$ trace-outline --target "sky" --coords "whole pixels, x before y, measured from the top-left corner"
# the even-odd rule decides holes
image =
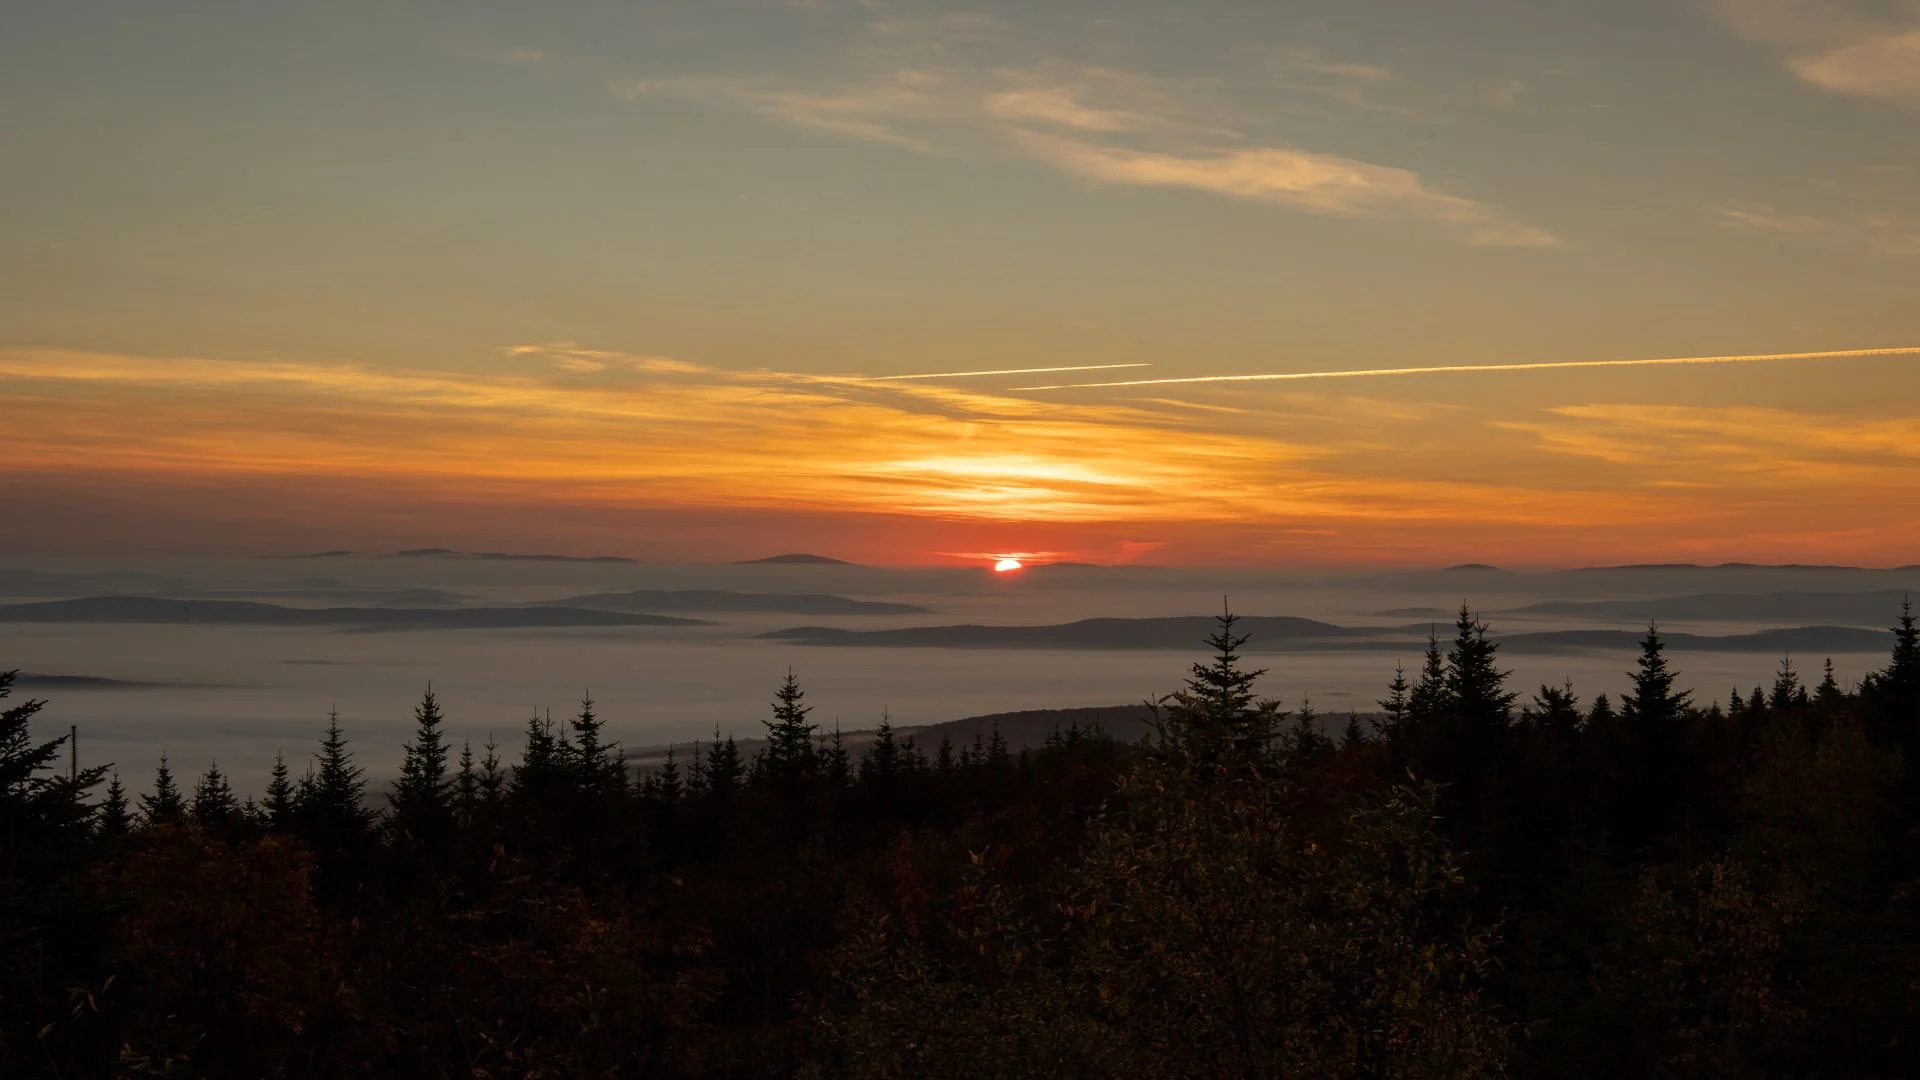
[[[0,22],[0,553],[261,553],[440,546],[709,561],[804,549],[874,563],[936,563],[1016,551],[1086,561],[1329,567],[1487,562],[1523,566],[1659,561],[1920,563],[1920,0],[1351,0],[949,4],[830,0],[503,4],[21,3]],[[1592,361],[1782,356],[1733,362],[1601,367]],[[1387,370],[1359,378],[1182,380]]]

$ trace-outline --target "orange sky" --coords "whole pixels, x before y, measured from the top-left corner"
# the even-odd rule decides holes
[[[19,507],[1,540],[17,550],[318,550],[337,547],[514,547],[663,558],[746,557],[799,548],[884,564],[949,561],[952,552],[1045,551],[1092,561],[1422,565],[1471,559],[1521,565],[1669,559],[1912,562],[1920,417],[1818,404],[1608,401],[1610,372],[1429,375],[1367,383],[1378,397],[1261,383],[1028,393],[989,388],[1033,377],[869,382],[853,376],[711,370],[691,363],[560,345],[502,349],[510,364],[494,375],[318,363],[224,361],[35,350],[0,350],[9,421],[0,437]],[[1850,387],[1907,378],[1911,357],[1824,361],[1807,379],[1847,372]],[[1729,371],[1663,371],[1662,400],[1724,394]]]
[[[1920,347],[1920,0],[1672,0],[1528,5],[1506,0],[1190,0],[1177,6],[1068,0],[657,0],[645,4],[401,5],[345,0],[321,5],[28,5],[0,39],[0,552],[282,552],[439,546],[722,560],[800,549],[885,564],[952,561],[954,552],[1046,551],[1081,560],[1305,566],[1749,560],[1920,564],[1920,354],[1664,367],[1591,367],[1263,382],[1145,381]],[[1131,365],[1051,374],[860,381],[958,371]]]

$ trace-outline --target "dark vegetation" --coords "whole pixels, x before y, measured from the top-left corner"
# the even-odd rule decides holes
[[[1853,688],[1782,666],[1761,685],[1712,703],[1678,692],[1658,632],[1646,633],[1631,692],[1617,702],[1547,685],[1523,698],[1508,683],[1485,625],[1463,609],[1451,643],[1434,640],[1418,670],[1395,675],[1375,731],[1260,699],[1230,616],[1142,745],[1072,725],[1032,752],[1011,752],[999,732],[923,747],[885,727],[859,758],[814,722],[792,675],[775,693],[762,749],[748,762],[728,737],[634,777],[588,702],[566,722],[532,717],[515,749],[450,745],[432,692],[421,701],[398,781],[376,801],[336,719],[309,764],[276,766],[259,800],[240,800],[217,766],[189,782],[163,762],[151,793],[130,801],[118,775],[65,768],[63,744],[29,736],[43,702],[8,700],[0,741],[0,1076],[843,1077],[1890,1077],[1920,1074],[1920,630],[1903,615],[1887,666]]]

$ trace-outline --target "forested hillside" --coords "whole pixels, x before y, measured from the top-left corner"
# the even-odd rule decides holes
[[[727,735],[639,772],[606,740],[591,701],[565,720],[533,717],[514,747],[450,745],[430,691],[392,789],[372,792],[348,732],[330,721],[309,760],[280,763],[266,779],[160,772],[136,799],[109,768],[68,771],[64,741],[33,737],[58,709],[0,692],[0,1028],[0,1076],[852,1077],[1893,1077],[1920,1070],[1920,629],[1904,610],[1885,666],[1854,687],[1783,664],[1750,689],[1708,702],[1678,691],[1657,629],[1646,632],[1627,696],[1583,700],[1575,686],[1511,687],[1485,623],[1463,608],[1453,633],[1384,689],[1379,723],[1333,722],[1271,699],[1229,615],[1140,744],[1072,725],[1035,750],[1012,752],[998,730],[929,747],[885,727],[857,754],[815,722],[795,677],[778,686],[752,759]]]

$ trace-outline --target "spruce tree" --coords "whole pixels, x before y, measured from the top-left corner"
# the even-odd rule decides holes
[[[485,754],[482,760],[477,780],[478,799],[481,806],[491,811],[499,805],[503,797],[507,775],[498,756],[499,747],[490,730],[487,742],[484,746]]]
[[[566,773],[566,765],[559,740],[555,739],[552,720],[537,711],[528,719],[520,762],[512,770],[515,789],[518,794],[552,800]]]
[[[1651,624],[1643,641],[1631,692],[1622,699],[1620,716],[1602,745],[1609,758],[1609,778],[1613,786],[1615,823],[1618,836],[1629,847],[1639,847],[1654,838],[1689,799],[1699,773],[1697,724],[1688,692],[1674,690],[1677,676],[1664,657],[1664,642]]]
[[[1341,733],[1340,742],[1340,749],[1347,750],[1359,746],[1368,741],[1365,733],[1358,719],[1357,713],[1350,712]]]
[[[82,770],[73,778],[57,775],[53,769],[69,739],[65,736],[37,744],[32,738],[31,721],[46,705],[45,701],[30,699],[0,711],[0,850],[68,845],[83,838],[94,810],[86,803],[86,792],[105,779],[107,765]],[[11,697],[18,672],[0,672],[0,702]]]
[[[1796,705],[1804,693],[1790,656],[1783,656],[1769,695],[1769,707],[1774,710],[1790,709]]]
[[[706,759],[701,742],[696,739],[692,745],[687,768],[686,794],[688,799],[697,800],[705,798],[710,789],[708,780]]]
[[[944,732],[934,759],[934,766],[937,772],[944,776],[949,776],[957,769],[952,741]]]
[[[355,764],[335,708],[329,712],[329,723],[320,745],[318,770],[299,799],[300,816],[312,831],[317,846],[325,848],[353,843],[363,837],[372,822],[372,815],[365,805],[366,783],[363,768]]]
[[[821,747],[817,752],[822,775],[829,787],[836,791],[846,788],[851,782],[853,769],[850,755],[846,747],[837,722],[832,733],[824,739]]]
[[[1432,628],[1424,655],[1420,676],[1406,697],[1407,721],[1405,727],[1416,729],[1438,720],[1448,703],[1448,693],[1446,661],[1436,629]]]
[[[1864,680],[1861,693],[1876,738],[1900,747],[1906,752],[1910,768],[1920,778],[1920,624],[1915,617],[1911,599],[1903,601],[1897,625],[1893,628],[1894,640],[1888,666]]]
[[[888,785],[905,773],[908,767],[904,750],[896,736],[888,714],[884,710],[874,741],[860,761],[859,778],[863,785]]]
[[[128,797],[116,770],[111,776],[104,800],[101,805],[96,826],[98,834],[103,840],[117,841],[129,836],[133,826]]]
[[[283,754],[277,752],[266,793],[264,812],[268,826],[275,832],[284,832],[291,828],[296,815],[295,791]]]
[[[157,769],[152,794],[140,796],[139,801],[143,823],[149,827],[177,824],[185,818],[186,806],[171,772],[167,755],[163,753]]]
[[[1818,685],[1815,695],[1815,700],[1824,707],[1830,707],[1837,704],[1845,695],[1838,683],[1832,658],[1828,657],[1824,661],[1822,682]]]
[[[1215,652],[1211,663],[1194,663],[1184,687],[1170,697],[1169,726],[1175,748],[1196,762],[1261,762],[1270,754],[1279,718],[1274,702],[1256,702],[1253,687],[1266,669],[1242,670],[1239,651],[1250,639],[1234,630],[1240,617],[1227,610],[1215,618],[1219,626],[1204,642]]]
[[[1410,695],[1414,730],[1407,754],[1418,776],[1449,786],[1445,798],[1459,806],[1477,806],[1482,812],[1500,765],[1507,753],[1513,703],[1517,695],[1505,688],[1506,672],[1497,668],[1498,645],[1488,637],[1488,626],[1463,603],[1456,621],[1456,634],[1437,684],[1432,672],[1435,647],[1430,637],[1428,661],[1421,680]]]
[[[772,718],[764,721],[767,733],[763,770],[766,779],[777,785],[790,785],[803,781],[815,771],[813,740],[817,725],[806,723],[811,707],[804,704],[804,693],[790,667],[771,704]]]
[[[453,797],[456,819],[461,828],[470,828],[477,818],[480,804],[479,776],[476,767],[470,739],[464,740],[453,784]]]
[[[1505,689],[1508,672],[1499,670],[1496,664],[1498,645],[1487,637],[1489,626],[1463,604],[1456,621],[1456,639],[1448,655],[1445,686],[1450,710],[1457,721],[1477,732],[1494,736],[1510,727],[1512,706],[1518,695]]]
[[[1331,754],[1334,748],[1330,739],[1320,730],[1318,714],[1313,710],[1309,701],[1303,700],[1301,707],[1296,714],[1285,739],[1287,760],[1289,764],[1299,767],[1311,766],[1323,760]]]
[[[1388,688],[1388,697],[1378,703],[1384,714],[1379,724],[1379,734],[1390,743],[1398,743],[1406,737],[1411,713],[1410,688],[1403,665],[1396,663],[1395,676]],[[1438,640],[1430,640],[1430,650],[1437,655]]]
[[[1618,721],[1618,716],[1608,696],[1603,693],[1596,696],[1588,711],[1586,725],[1589,731],[1599,732],[1610,730]]]
[[[1011,769],[1013,763],[1008,744],[1001,731],[997,719],[992,725],[986,756],[986,765],[993,772],[1003,772]]]
[[[603,735],[604,724],[594,711],[594,703],[589,694],[581,700],[579,713],[570,721],[571,751],[568,758],[577,790],[594,795],[605,795],[624,782],[624,768],[613,761],[618,747],[605,742]]]
[[[657,773],[658,789],[658,797],[662,804],[669,807],[677,805],[683,794],[683,785],[681,771],[677,761],[674,747],[670,743],[666,751],[664,761]]]
[[[418,840],[434,839],[451,818],[450,782],[447,776],[448,749],[442,727],[444,720],[435,695],[429,685],[414,713],[416,726],[413,740],[405,746],[400,775],[390,796],[395,829]]]
[[[240,819],[240,806],[226,777],[214,761],[197,781],[190,806],[190,817],[195,824],[211,832],[231,829]]]
[[[709,753],[707,768],[707,780],[712,796],[722,799],[730,798],[740,790],[745,778],[745,767],[733,736],[728,735],[723,742],[716,727],[713,746]]]

